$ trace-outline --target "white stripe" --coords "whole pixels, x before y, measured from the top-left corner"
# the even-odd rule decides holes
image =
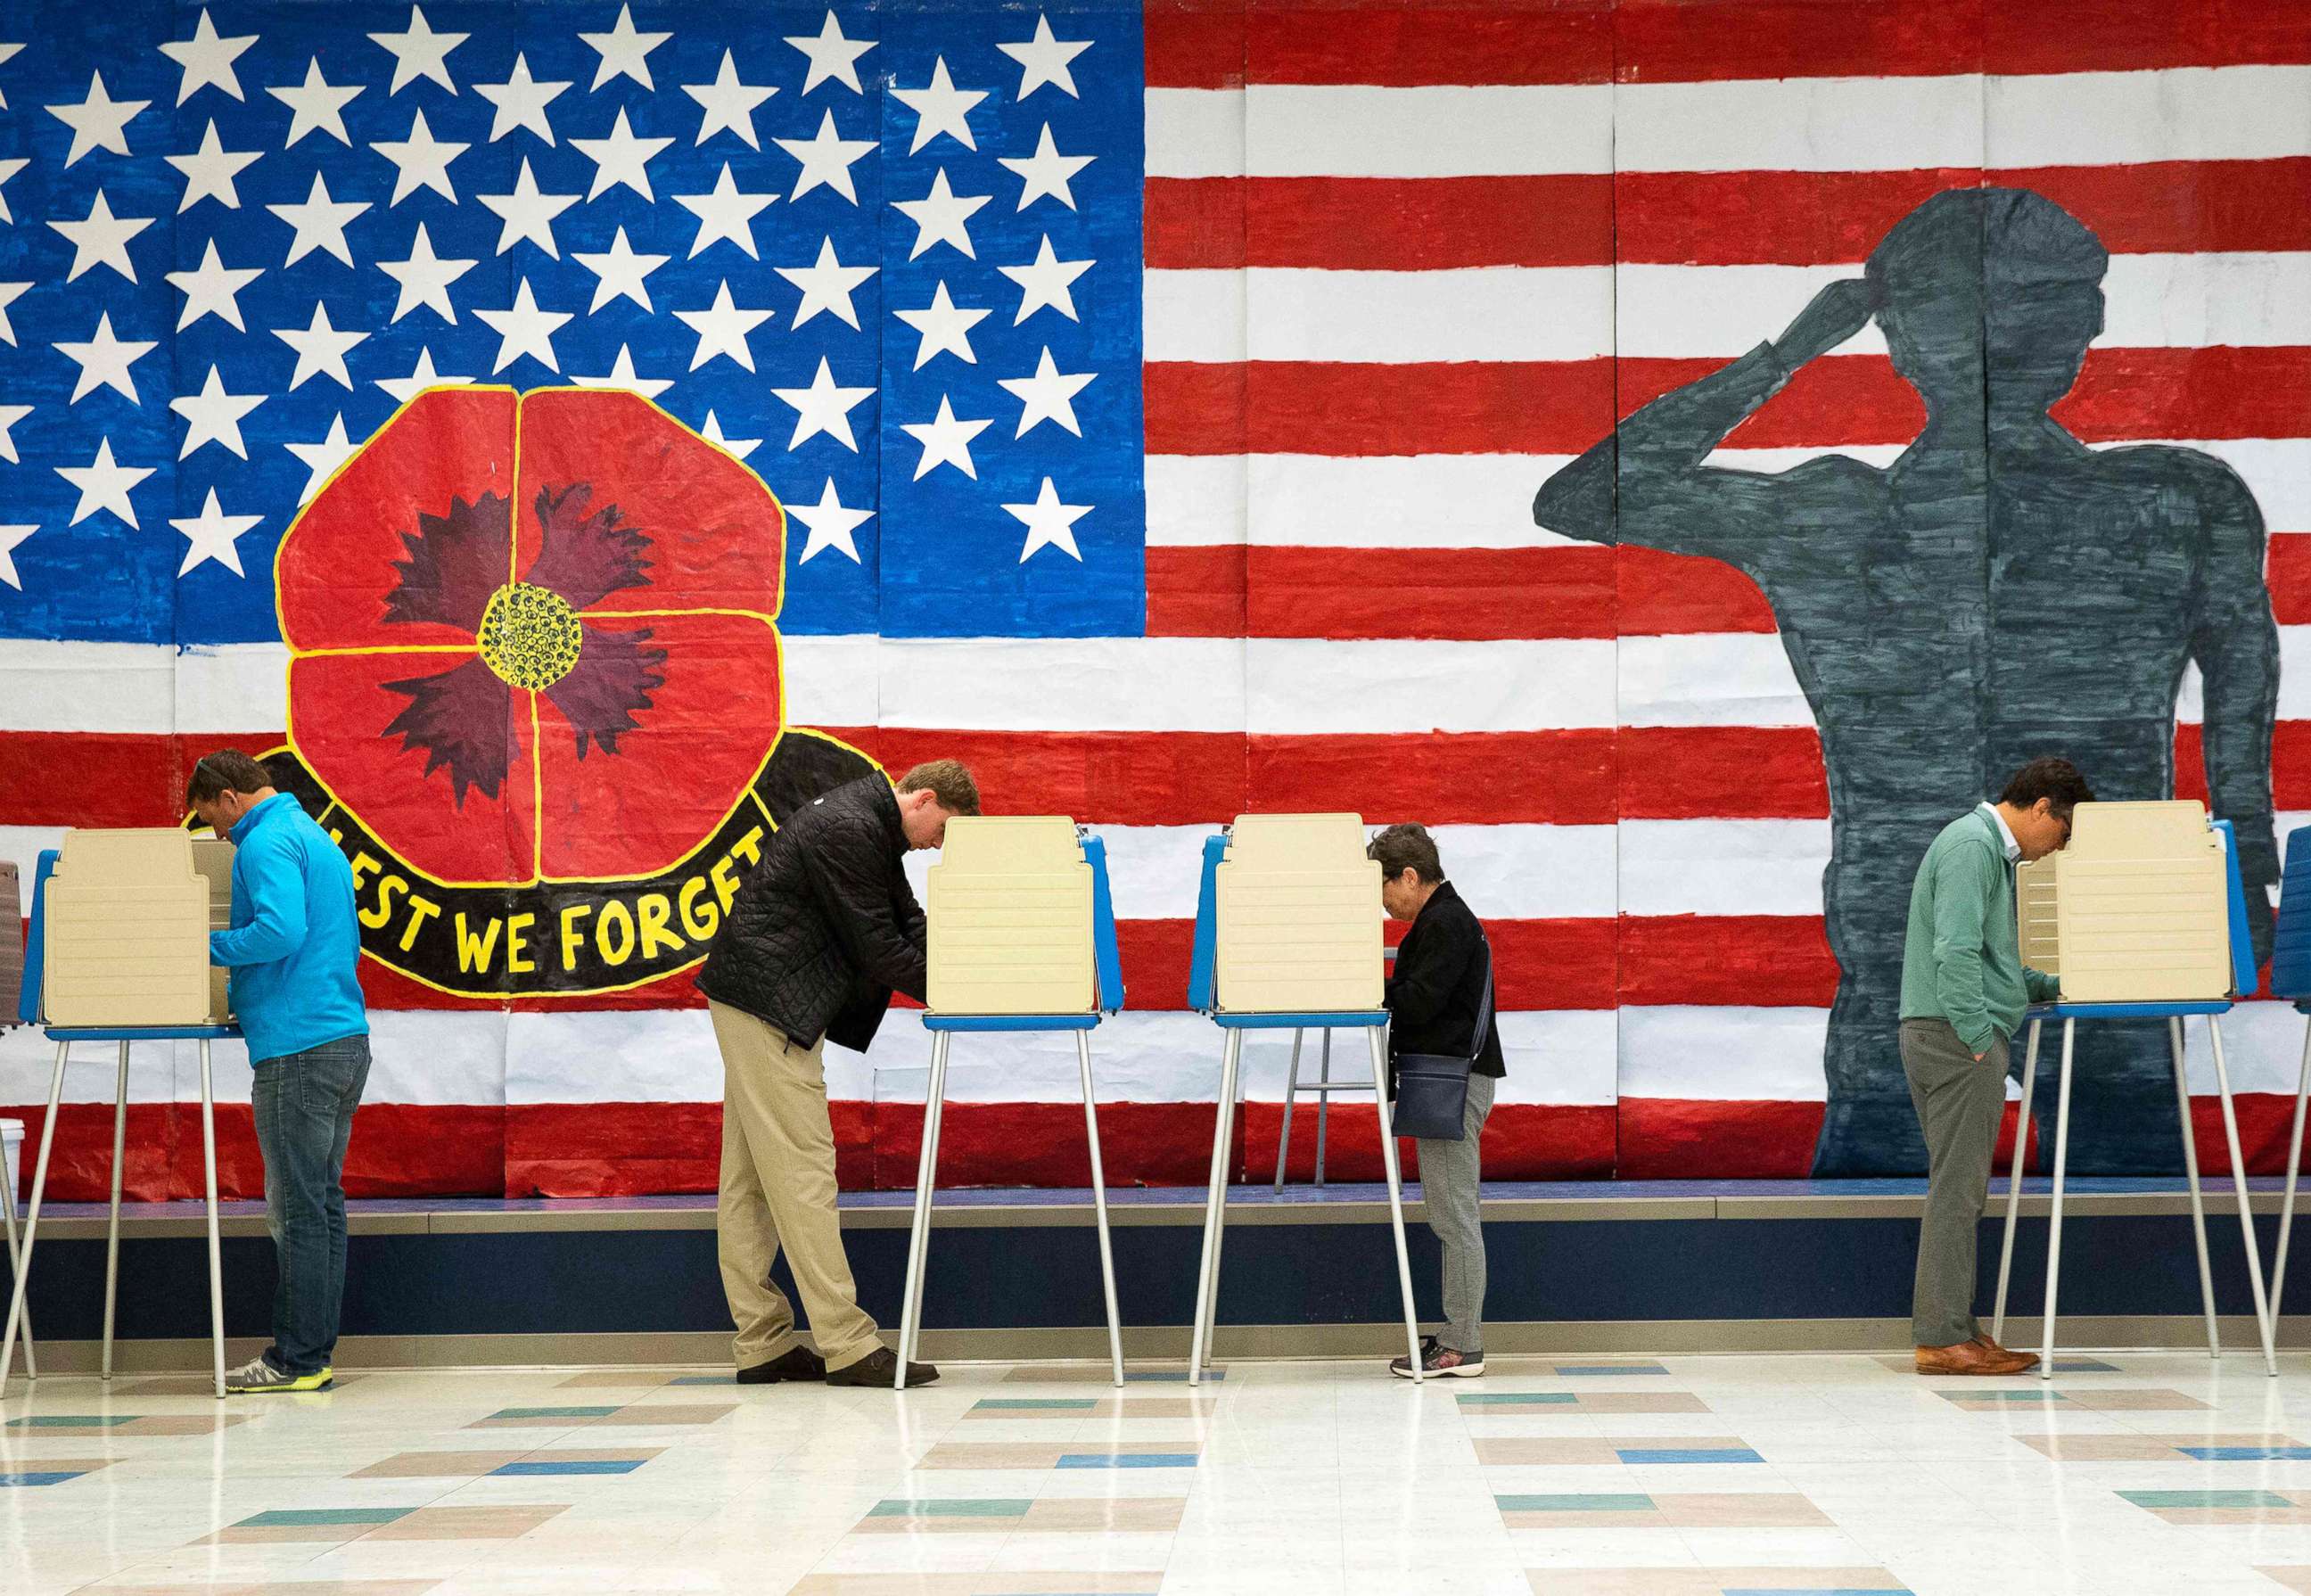
[[[1636,916],[1721,915],[1820,915],[1823,911],[1821,878],[1831,851],[1828,820],[1714,820],[1623,821],[1618,825],[1618,913]]]
[[[722,1068],[707,1015],[684,1010],[634,1013],[526,1014],[395,1012],[374,1014],[369,1103],[458,1104],[719,1102]],[[1619,1098],[1820,1102],[1827,1011],[1819,1008],[1668,1006],[1501,1016],[1509,1070],[1501,1102],[1606,1104]],[[1101,1102],[1214,1102],[1218,1071],[1220,1033],[1198,1015],[1131,1012],[1105,1021],[1090,1037]],[[1073,1102],[1078,1099],[1072,1039],[999,1034],[960,1039],[951,1065],[950,1096],[963,1102]],[[830,1095],[837,1100],[920,1103],[929,1049],[917,1013],[892,1013],[867,1058],[833,1047],[825,1052]],[[2304,1043],[2304,1020],[2286,1003],[2241,1004],[2222,1020],[2234,1091],[2291,1095]],[[193,1045],[145,1043],[131,1051],[132,1101],[197,1101],[197,1065]],[[19,1028],[0,1036],[0,1104],[35,1104],[46,1098],[54,1049],[37,1032]],[[1249,1095],[1262,1102],[1281,1099],[1289,1034],[1256,1035],[1245,1050]],[[110,1102],[112,1050],[93,1045],[75,1050],[64,1095],[74,1104]],[[246,1103],[251,1078],[239,1044],[218,1044],[215,1054],[218,1100]],[[2187,1025],[2186,1066],[2193,1095],[2211,1096],[2215,1086],[2205,1025]],[[1335,1034],[1334,1074],[1349,1079],[1363,1072],[1360,1038]],[[1308,1038],[1303,1075],[1313,1072],[1315,1037]]]
[[[1536,491],[1571,458],[1561,455],[1490,455],[1337,457],[1257,453],[1250,456],[1147,456],[1147,480],[1149,546],[1260,545],[1440,549],[1564,546],[1574,541],[1533,525],[1530,509]],[[2158,445],[2211,453],[2240,474],[2271,529],[2311,533],[2311,439],[2167,440]],[[1705,463],[1722,468],[1776,474],[1814,458],[1837,454],[1883,469],[1900,456],[1905,445],[1718,449]],[[2097,448],[2141,447],[2133,442]]]
[[[508,1039],[506,1098],[511,1103],[719,1101],[723,1068],[708,1015],[694,1011],[515,1015]],[[1127,1013],[1108,1018],[1089,1035],[1096,1091],[1102,1103],[1217,1102],[1223,1034],[1207,1018],[1188,1013]],[[1502,1015],[1501,1020],[1513,1102],[1611,1103],[1614,1016],[1609,1011]],[[1010,1033],[958,1036],[951,1056],[947,1097],[955,1102],[1080,1102],[1080,1086],[1072,1034]],[[888,1015],[867,1056],[832,1046],[824,1051],[828,1095],[837,1100],[920,1104],[926,1090],[930,1045],[919,1012],[901,1009]],[[1265,1102],[1281,1099],[1288,1067],[1290,1033],[1254,1033],[1245,1049],[1247,1095]],[[1333,1036],[1335,1077],[1370,1077],[1363,1038],[1345,1031]],[[1307,1037],[1303,1072],[1313,1076],[1318,1038]]]
[[[1248,671],[1247,721],[1251,733],[1285,735],[1509,731],[1613,725],[1616,643],[1611,639],[1473,642],[1391,640],[1346,643],[1332,641],[1254,639],[1243,647]]]
[[[363,1101],[373,1103],[493,1106],[506,1102],[506,1042],[510,1023],[527,1017],[490,1011],[384,1011],[371,1015],[372,1066]],[[130,1049],[130,1097],[136,1102],[199,1101],[197,1043],[144,1042]],[[26,1105],[45,1103],[57,1049],[36,1029],[19,1027],[0,1034],[0,1104]],[[65,1084],[65,1101],[78,1103],[112,1102],[117,1053],[109,1043],[83,1043],[74,1046]],[[217,1102],[249,1102],[252,1078],[245,1043],[231,1041],[213,1043],[214,1092]]]
[[[1521,731],[1612,726],[1629,726],[1805,727],[1814,724],[1775,633],[1501,641],[1108,638],[1097,639],[794,640],[789,656],[807,666],[859,668],[864,680],[831,679],[822,702],[805,691],[789,695],[789,714],[796,725],[882,726],[1019,731],[1234,732],[1292,735]],[[0,643],[0,729],[156,734],[263,730],[284,720],[282,695],[265,696],[255,683],[278,681],[279,645],[241,645],[177,654],[164,648],[12,640]],[[2311,626],[2281,626],[2280,720],[2311,720]],[[2198,720],[2197,690],[2186,677],[2177,712],[2186,723]],[[166,693],[174,663],[181,703],[202,706],[179,720]],[[71,702],[41,695],[42,683],[74,682]],[[120,668],[114,663],[134,654],[145,667]],[[869,693],[879,702],[879,718],[868,716]]]
[[[1580,361],[1611,353],[1614,342],[1615,268],[1601,266],[1537,268],[1504,267],[1414,272],[1266,268],[1232,270],[1157,270],[1146,273],[1145,356],[1151,361],[1234,362],[1244,360],[1382,362]]]
[[[2226,345],[2298,345],[2311,342],[2311,252],[2207,252],[2114,256],[2104,281],[2106,322],[2096,343],[2098,349]],[[1648,358],[1732,358],[1778,335],[1827,283],[1857,274],[1853,265],[1695,266],[1623,264],[1609,286],[1618,301],[1610,336],[1595,353]],[[1501,294],[1513,344],[1517,319],[1548,316],[1550,304],[1574,325],[1561,336],[1569,346],[1591,331],[1592,295],[1566,270],[1525,273],[1521,292]],[[1332,353],[1298,356],[1321,359],[1580,358],[1576,355],[1355,353],[1365,336],[1345,323],[1330,331]],[[1874,323],[1840,348],[1839,353],[1881,355],[1888,350],[1881,329]],[[1479,311],[1473,302],[1461,311],[1450,288],[1440,291],[1439,318],[1451,324]],[[1355,274],[1413,278],[1467,274]]]
[[[2091,73],[1989,79],[1984,101],[1988,157],[1996,166],[2113,165],[2155,161],[2265,159],[2311,155],[2311,66],[2242,65],[2144,72]]]
[[[2154,447],[2189,449],[2211,455],[2235,470],[2255,500],[2266,528],[2278,532],[2311,532],[2311,438],[2210,440],[2136,440],[2089,446],[2098,450]],[[1706,458],[1705,464],[1722,468],[1766,473],[1781,473],[1810,460],[1835,455],[1850,458],[1882,469],[1903,453],[1905,445],[1857,447],[1808,447],[1776,449],[1720,449]]]
[[[1704,633],[1622,638],[1618,651],[1620,724],[1635,727],[1701,726],[1775,728],[1813,727],[1815,720],[1797,683],[1779,634]]]
[[[1811,78],[1617,85],[1615,100],[1613,164],[1622,171],[1885,170],[1980,166],[1984,150],[1983,86],[1978,75],[1940,77]]]
[[[1154,177],[1344,175],[1402,177],[1605,171],[1902,170],[2281,158],[2311,154],[2311,67],[2249,65],[2017,76],[1864,77],[1475,88],[1256,85],[1248,90],[1152,89],[1146,93],[1147,174]]]
[[[1145,307],[1146,354],[1148,360],[1221,362],[1251,360],[1383,362],[1590,360],[1615,353],[1632,358],[1733,358],[1780,333],[1827,283],[1856,275],[1854,265],[1683,266],[1626,264],[1592,266],[1417,271],[1285,269],[1149,271]],[[2297,345],[2311,342],[2311,252],[2211,252],[2115,256],[2103,283],[2107,313],[2098,348]],[[1874,323],[1840,348],[1840,353],[1884,355],[1888,345]]]
[[[1607,172],[1612,167],[1612,92],[1609,85],[1566,85],[1389,88],[1262,84],[1247,91],[1153,89],[1146,92],[1147,174],[1152,177],[1349,175],[1409,178],[1539,172]]]
[[[156,734],[246,733],[280,730],[286,722],[288,650],[279,643],[237,644],[179,650],[165,645],[107,643],[0,638],[0,730]],[[877,723],[877,639],[865,636],[788,638],[784,643],[788,713],[794,724],[855,727]]]
[[[1616,837],[1611,825],[1501,824],[1441,825],[1432,829],[1448,875],[1466,884],[1478,914],[1505,920],[1611,917],[1616,911],[1615,880]],[[1173,827],[1102,825],[1090,828],[1106,840],[1116,915],[1123,920],[1189,920],[1197,912],[1203,843],[1233,816],[1219,816],[1208,824]],[[909,855],[905,864],[920,900],[927,896],[926,872],[937,855],[922,851]]]
[[[1620,724],[1627,726],[1812,727],[1814,720],[1777,633],[1704,633],[1621,638],[1618,652]],[[2277,715],[2281,721],[2311,718],[2311,626],[2279,626],[2280,667]],[[2195,725],[2202,720],[2202,691],[2195,665],[2186,666],[2176,702],[2176,720]]]
[[[1242,90],[1218,91],[1151,89],[1145,93],[1146,176],[1156,178],[1242,177],[1245,170],[1244,97]]]
[[[1618,1092],[1622,1098],[1820,1102],[1827,1098],[1822,1060],[1827,1034],[1827,1009],[1664,1006],[1618,1010]]]

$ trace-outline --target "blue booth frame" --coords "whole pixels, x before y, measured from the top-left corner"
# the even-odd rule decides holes
[[[1234,1013],[1219,1008],[1216,990],[1217,870],[1226,855],[1232,833],[1225,830],[1207,839],[1203,850],[1188,996],[1190,1007],[1210,1017],[1225,1033],[1188,1374],[1189,1385],[1199,1385],[1214,1340],[1228,1175],[1240,1081],[1243,1041],[1247,1030],[1356,1029],[1365,1031],[1369,1047],[1383,1164],[1412,1381],[1421,1382],[1424,1374],[1404,1222],[1400,1174],[1385,1084],[1387,1010],[1323,1013]]]
[[[46,892],[60,853],[48,849],[38,856],[28,944],[18,1004],[18,1018],[27,1025],[39,1025],[57,1047],[19,1260],[0,1349],[0,1391],[4,1391],[13,1368],[17,1327],[22,1321],[70,1047],[74,1042],[116,1042],[118,1056],[100,1373],[106,1382],[112,1377],[129,1050],[135,1042],[194,1041],[198,1044],[214,1396],[225,1397],[222,1295],[214,1126],[212,1043],[240,1036],[240,1028],[227,1025],[156,1027],[63,1027],[43,1025],[40,1002],[45,959]],[[28,1379],[37,1380],[27,1323],[25,1343]]]
[[[2245,1164],[2221,1038],[2219,1017],[2232,1007],[2235,998],[2253,996],[2258,985],[2234,830],[2229,821],[2211,822],[2223,841],[2227,865],[2233,999],[2165,1003],[2054,1003],[2032,1007],[1993,1313],[1993,1339],[2001,1339],[2022,1180],[2022,1148],[2027,1139],[2042,1029],[2048,1018],[2062,1022],[2040,1377],[2049,1381],[2054,1374],[2069,1113],[2076,1025],[2080,1020],[2162,1018],[2167,1020],[2210,1356],[2219,1358],[2220,1347],[2206,1232],[2205,1215],[2185,1063],[2184,1020],[2193,1016],[2207,1019],[2262,1348],[2268,1374],[2277,1376],[2273,1313],[2268,1305],[2246,1181]]]
[[[2274,938],[2271,988],[2274,996],[2292,1000],[2298,1012],[2311,1016],[2311,824],[2295,829],[2289,836]],[[2275,1333],[2281,1313],[2292,1225],[2305,1134],[2307,1103],[2311,1103],[2311,1027],[2307,1027],[2293,1116],[2281,1213],[2270,1284],[2270,1315]]]
[[[907,1362],[916,1356],[920,1340],[921,1299],[951,1038],[957,1033],[1065,1032],[1076,1038],[1114,1384],[1125,1384],[1119,1308],[1088,1036],[1104,1016],[1122,1009],[1125,995],[1104,841],[1077,828],[1077,839],[1091,871],[1093,894],[1094,1007],[1085,1013],[984,1016],[928,1013],[923,1023],[933,1036],[933,1052],[927,1096],[902,1313],[896,1388],[904,1390]]]

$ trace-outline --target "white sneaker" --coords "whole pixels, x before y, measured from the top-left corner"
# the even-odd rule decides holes
[[[257,1393],[308,1391],[327,1389],[333,1381],[333,1370],[327,1367],[307,1375],[292,1376],[273,1367],[266,1357],[261,1355],[245,1365],[226,1373],[225,1387],[228,1393]]]

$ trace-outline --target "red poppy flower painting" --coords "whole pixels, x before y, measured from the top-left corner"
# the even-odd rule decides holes
[[[620,880],[650,876],[676,866],[745,798],[784,724],[777,616],[783,568],[784,514],[750,470],[635,394],[608,390],[430,389],[397,414],[305,509],[285,536],[276,568],[281,629],[291,651],[290,740],[323,787],[413,868],[444,885]]]

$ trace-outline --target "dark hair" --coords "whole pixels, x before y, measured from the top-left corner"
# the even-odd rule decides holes
[[[1381,863],[1385,878],[1395,879],[1407,868],[1414,870],[1422,884],[1435,884],[1445,879],[1435,842],[1426,828],[1418,824],[1403,823],[1389,825],[1371,838],[1366,856]]]
[[[227,749],[205,755],[196,761],[187,784],[187,804],[212,802],[229,791],[250,795],[274,786],[274,780],[257,760],[239,751]]]
[[[939,759],[920,763],[910,770],[897,781],[896,789],[901,795],[926,789],[933,792],[940,807],[954,815],[976,816],[981,813],[981,799],[971,772],[960,762],[951,759]]]
[[[2078,804],[2093,801],[2094,795],[2084,778],[2070,760],[2049,755],[2033,760],[2012,774],[1998,801],[2028,810],[2042,798],[2049,800],[2051,812],[2055,817],[2067,819]]]

